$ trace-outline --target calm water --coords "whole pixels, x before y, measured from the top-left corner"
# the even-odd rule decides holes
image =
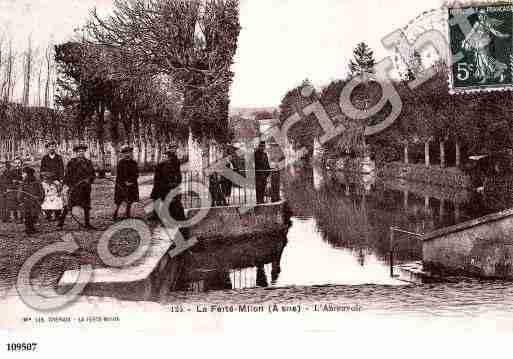
[[[284,183],[284,194],[293,213],[292,224],[288,232],[254,239],[250,242],[227,245],[194,254],[188,262],[184,290],[199,292],[211,290],[321,285],[358,285],[362,284],[405,285],[406,283],[390,277],[390,227],[394,226],[419,234],[474,218],[502,209],[488,197],[467,191],[392,180],[381,180],[372,176],[323,172],[314,168],[289,168],[282,176]],[[422,260],[422,247],[418,237],[395,234],[394,264]]]

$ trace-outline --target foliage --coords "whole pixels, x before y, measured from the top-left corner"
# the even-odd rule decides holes
[[[300,117],[300,121],[292,126],[287,133],[288,139],[296,149],[303,148],[307,150],[307,157],[309,158],[313,155],[314,145],[314,140],[320,130],[319,122],[313,113],[308,116],[304,114],[303,109],[316,101],[318,95],[310,84],[308,80],[304,80],[301,86],[297,87],[286,94],[282,100],[280,107],[280,113],[279,120],[282,127],[286,124],[290,117],[298,113]],[[304,89],[309,89],[314,91],[309,96],[305,96]]]
[[[353,51],[354,59],[350,61],[349,66],[351,77],[365,77],[367,78],[374,73],[375,60],[374,57],[373,52],[367,44],[363,42],[360,42]]]
[[[114,0],[114,14],[102,19],[95,10],[88,26],[89,35],[99,44],[115,48],[134,63],[136,68],[149,65],[153,74],[164,74],[174,79],[181,89],[184,101],[181,109],[184,118],[188,120],[193,134],[197,139],[212,138],[221,142],[227,140],[229,91],[233,76],[230,70],[237,47],[238,36],[240,31],[239,16],[239,5],[237,0],[209,0],[205,1],[193,0]]]

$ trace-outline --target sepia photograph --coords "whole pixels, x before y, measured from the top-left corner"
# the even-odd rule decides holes
[[[245,347],[226,351],[240,358],[249,340],[281,343],[281,335],[292,336],[295,350],[308,342],[299,338],[313,333],[333,335],[332,345],[351,334],[361,338],[354,355],[362,356],[362,347],[399,346],[399,339],[429,335],[489,338],[513,334],[513,10],[512,1],[429,0],[0,0],[0,350],[2,358],[20,355],[53,359],[79,349],[78,358],[106,347],[121,358],[148,355],[142,348],[162,348],[177,356],[178,337],[188,336],[187,356],[212,355],[207,337],[225,336]],[[251,350],[246,356],[270,355]]]

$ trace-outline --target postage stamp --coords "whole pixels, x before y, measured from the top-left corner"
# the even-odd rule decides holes
[[[513,90],[512,63],[512,11],[513,7],[511,3],[457,8],[449,8],[449,36],[451,67],[449,72],[451,93],[457,93],[478,91]],[[465,23],[471,26],[462,26],[462,18]]]

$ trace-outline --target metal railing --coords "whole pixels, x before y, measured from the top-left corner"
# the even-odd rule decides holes
[[[277,170],[269,170],[267,171],[257,171],[256,176],[256,181],[265,181],[265,187],[263,193],[263,198],[257,201],[256,183],[248,183],[244,185],[237,184],[219,174],[208,174],[203,171],[192,171],[182,172],[182,185],[183,191],[181,195],[181,199],[185,208],[197,208],[204,207],[205,200],[210,196],[212,207],[229,206],[239,206],[255,204],[270,203],[275,203],[280,201],[282,197],[281,171]],[[246,178],[245,171],[235,171],[240,175]]]
[[[417,233],[405,230],[398,227],[393,226],[391,227],[390,228],[390,237],[389,250],[390,272],[390,277],[393,278],[395,277],[394,272],[394,257],[396,245],[395,238],[395,232],[405,234],[413,237],[420,238],[425,234],[423,233]]]

